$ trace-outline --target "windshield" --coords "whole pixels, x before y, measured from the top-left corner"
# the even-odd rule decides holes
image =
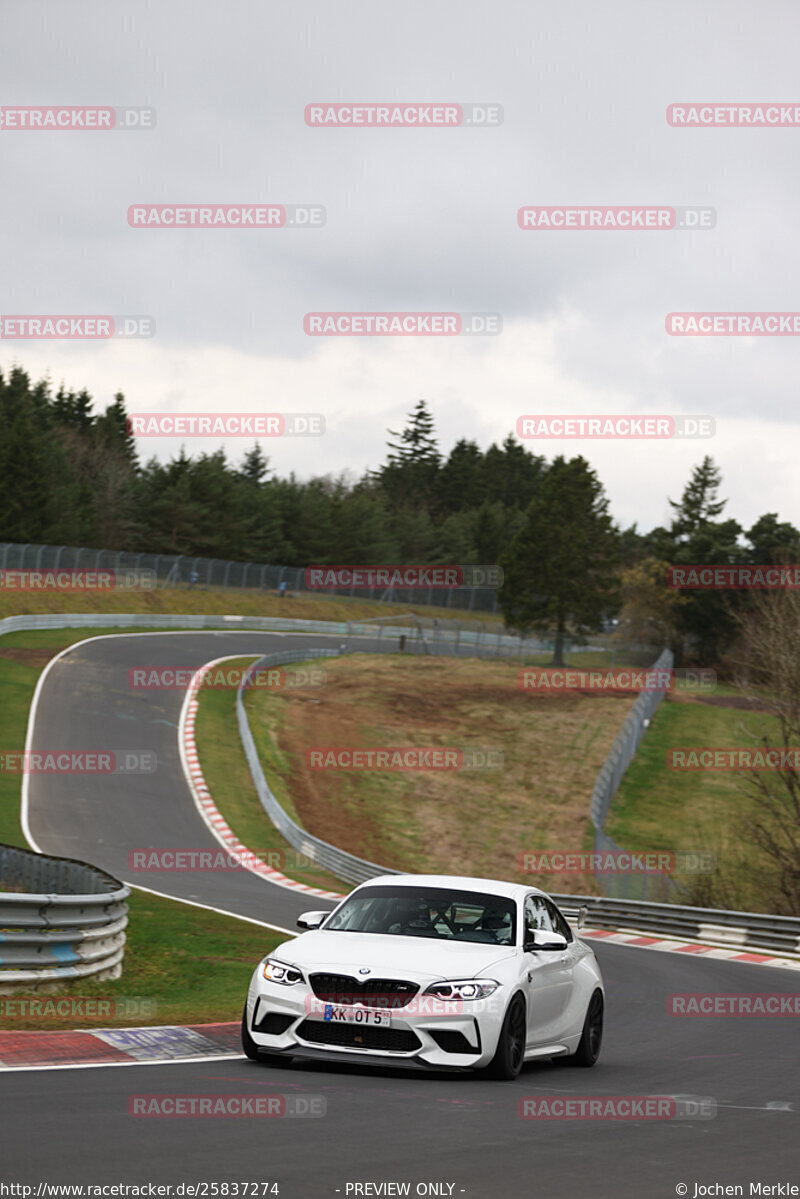
[[[340,931],[421,937],[445,941],[470,942],[509,946],[515,944],[516,930],[516,905],[512,899],[487,894],[441,888],[381,885],[364,888],[347,900],[325,924],[325,931]]]

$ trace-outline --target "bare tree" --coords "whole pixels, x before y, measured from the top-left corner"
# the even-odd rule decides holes
[[[762,729],[758,739],[761,750],[796,751],[786,754],[780,769],[743,771],[740,777],[740,791],[751,801],[741,818],[742,829],[774,870],[773,879],[762,881],[765,898],[774,887],[774,903],[780,914],[800,915],[800,776],[795,759],[800,753],[800,592],[786,591],[757,593],[747,611],[737,614],[740,638],[732,657],[737,684],[756,707],[774,717],[778,724],[779,736]]]

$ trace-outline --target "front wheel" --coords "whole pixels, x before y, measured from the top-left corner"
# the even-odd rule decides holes
[[[247,1008],[245,1004],[242,1018],[241,1029],[241,1043],[244,1054],[251,1060],[258,1061],[259,1057],[258,1047],[254,1041],[249,1031],[247,1021]]]
[[[512,1000],[506,1013],[501,1031],[495,1056],[486,1071],[490,1077],[500,1080],[512,1080],[518,1077],[523,1066],[526,1038],[526,1012],[525,1003],[521,995],[516,995]]]
[[[247,1022],[247,1008],[245,1003],[241,1026],[241,1041],[244,1054],[251,1060],[263,1063],[267,1061],[280,1068],[287,1068],[291,1066],[293,1058],[287,1055],[267,1054],[262,1054],[250,1033]]]
[[[580,1067],[593,1067],[598,1060],[602,1043],[604,1016],[604,1005],[602,993],[597,989],[593,994],[588,1007],[581,1038],[575,1053],[562,1060],[569,1065]]]

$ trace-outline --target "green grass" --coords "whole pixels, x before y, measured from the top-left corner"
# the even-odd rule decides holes
[[[153,590],[86,593],[0,591],[0,618],[15,615],[42,613],[61,613],[66,609],[73,613],[107,613],[234,614],[344,622],[414,613],[420,616],[462,620],[465,625],[500,624],[500,618],[494,614],[415,604],[385,604],[372,600],[301,592],[297,597],[288,592],[283,599],[276,592],[200,587],[191,590],[185,587],[160,587]]]
[[[252,780],[239,735],[235,709],[236,691],[231,689],[200,691],[195,730],[195,738],[204,778],[216,805],[239,840],[253,852],[279,855],[266,860],[289,877],[313,887],[340,892],[348,890],[348,886],[325,871],[314,867],[304,867],[302,857],[285,841],[262,808]],[[280,754],[272,745],[273,753],[268,752],[261,756],[269,784],[295,819],[281,771],[275,768],[274,756]],[[253,662],[253,656],[226,662],[226,669],[244,669]],[[263,743],[271,747],[271,739]]]
[[[686,873],[675,878],[682,888],[682,901],[702,906],[757,911],[783,910],[783,898],[777,889],[774,866],[750,840],[745,820],[754,810],[754,797],[742,790],[743,776],[736,771],[678,770],[667,768],[667,753],[671,748],[708,746],[723,747],[752,746],[766,733],[773,744],[780,745],[778,720],[764,713],[669,701],[660,705],[613,802],[605,831],[618,844],[632,851],[655,850],[714,854],[714,869],[707,873]]]
[[[0,1028],[7,1030],[32,1030],[43,1031],[97,1027],[131,1027],[149,1025],[213,1023],[240,1019],[251,972],[262,956],[285,938],[283,934],[210,911],[132,890],[122,977],[113,981],[79,980],[44,993],[22,992],[0,998]],[[54,999],[60,996],[93,998],[107,1003],[96,1016],[22,1016],[19,1004],[14,1011],[12,1001]]]
[[[708,836],[712,829],[741,811],[742,799],[736,772],[686,771],[667,769],[667,753],[672,748],[683,746],[733,746],[754,744],[762,731],[776,738],[779,730],[777,720],[765,714],[699,704],[666,701],[660,705],[617,792],[606,827],[607,834],[627,849],[701,849],[709,846],[689,844],[687,838],[697,835]]]
[[[29,706],[40,670],[26,664],[7,660],[0,660],[0,749],[3,753],[20,751],[24,748]],[[20,775],[0,772],[0,842],[25,847],[20,822]]]

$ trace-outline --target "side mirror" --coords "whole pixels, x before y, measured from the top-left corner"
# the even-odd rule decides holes
[[[330,913],[327,911],[309,911],[298,917],[296,923],[298,928],[305,930],[313,930],[319,928]]]
[[[543,930],[534,930],[525,942],[524,947],[525,952],[546,951],[557,952],[567,950],[567,939],[560,934]]]

